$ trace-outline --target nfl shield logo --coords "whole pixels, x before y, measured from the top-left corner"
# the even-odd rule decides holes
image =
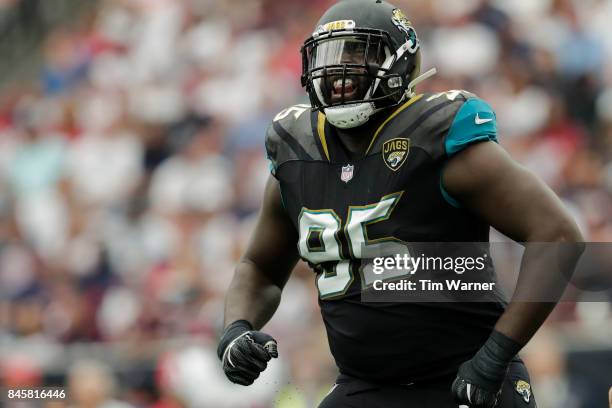
[[[347,165],[342,167],[341,177],[341,181],[347,183],[353,178],[354,166],[355,165],[348,164]]]

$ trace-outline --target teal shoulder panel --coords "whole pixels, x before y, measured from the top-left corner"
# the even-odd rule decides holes
[[[466,100],[466,101],[457,112],[449,130],[444,143],[446,154],[450,156],[454,155],[473,143],[490,140],[497,142],[497,131],[496,114],[488,103],[474,96]],[[452,206],[456,208],[461,208],[461,204],[445,190],[441,177],[440,182],[440,191],[445,200]]]
[[[496,114],[488,103],[478,98],[474,97],[467,100],[458,111],[449,130],[445,140],[445,148],[446,152],[449,156],[457,153],[464,149],[472,143],[489,140],[497,141],[497,127]]]

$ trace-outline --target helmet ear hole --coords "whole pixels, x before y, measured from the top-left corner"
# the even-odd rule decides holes
[[[387,84],[387,87],[391,89],[396,89],[402,86],[403,84],[402,78],[399,76],[392,76],[386,80]]]

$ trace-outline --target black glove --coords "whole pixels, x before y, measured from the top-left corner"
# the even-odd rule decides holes
[[[493,332],[487,341],[472,359],[462,364],[454,381],[451,388],[456,401],[461,404],[466,404],[473,408],[492,408],[496,405],[509,364],[523,346],[497,331]]]
[[[247,386],[253,383],[256,378],[266,369],[268,361],[272,358],[278,358],[277,342],[270,336],[264,333],[258,331],[254,331],[250,323],[245,320],[238,320],[227,327],[222,336],[217,351],[218,355],[222,362],[223,369],[227,377],[231,382]]]

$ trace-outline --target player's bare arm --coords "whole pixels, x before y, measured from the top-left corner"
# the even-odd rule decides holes
[[[450,161],[444,173],[444,185],[449,192],[468,208],[478,214],[498,230],[518,242],[581,242],[583,238],[575,222],[556,195],[540,180],[532,173],[511,159],[504,149],[495,143],[479,143],[463,151]],[[511,303],[496,325],[496,329],[522,344],[526,344],[554,307],[554,303],[517,303]]]
[[[223,362],[224,371],[231,381],[244,385],[250,385],[267,366],[267,361],[277,356],[275,341],[272,337],[257,330],[264,326],[275,312],[279,304],[282,290],[298,258],[296,246],[297,234],[282,206],[278,183],[271,175],[265,188],[263,204],[257,223],[246,252],[238,264],[226,297],[225,316],[225,330],[218,349],[219,356]]]
[[[246,251],[236,268],[235,274],[226,297],[224,322],[226,326],[235,321],[241,319],[247,320],[257,329],[261,328],[271,317],[279,304],[282,290],[298,258],[296,246],[297,238],[297,231],[283,210],[278,182],[270,175],[265,190],[262,208],[257,223]]]
[[[553,291],[552,300],[561,295],[566,283],[549,271],[558,265],[558,254],[554,247],[549,249],[540,245],[536,248],[530,248],[529,243],[580,243],[583,239],[578,227],[561,202],[547,186],[529,171],[513,161],[497,143],[488,142],[476,144],[458,154],[448,164],[443,175],[443,182],[446,189],[468,209],[475,212],[492,226],[516,241],[527,244],[521,268],[518,285],[512,301],[497,322],[490,349],[482,353],[460,368],[458,376],[467,383],[476,379],[468,377],[489,377],[480,382],[486,384],[489,379],[491,390],[495,391],[496,381],[500,383],[505,373],[504,360],[512,359],[518,350],[530,340],[555,306],[555,302],[521,302],[528,297],[520,291],[528,291],[538,285],[548,291]],[[566,268],[572,269],[581,252],[580,244],[563,246],[563,262]],[[472,361],[482,356],[493,356],[500,361]],[[551,254],[542,254],[543,250],[552,250]]]

